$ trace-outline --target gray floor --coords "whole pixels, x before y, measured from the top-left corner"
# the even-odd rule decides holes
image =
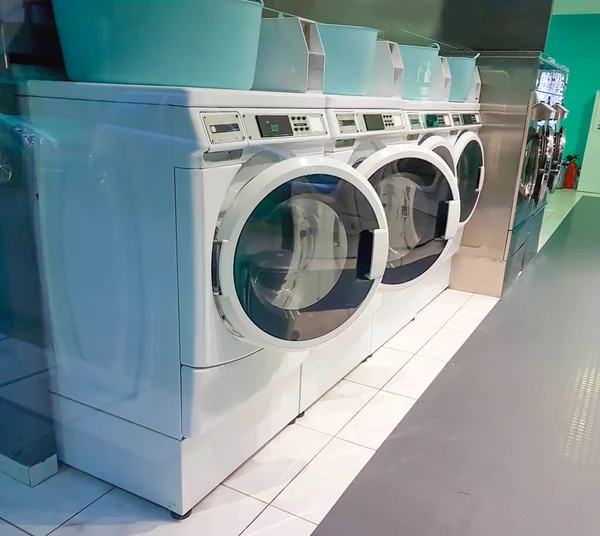
[[[600,334],[600,198],[583,198],[546,244],[538,256],[489,315],[367,465],[315,532],[314,536],[572,536],[600,534]]]

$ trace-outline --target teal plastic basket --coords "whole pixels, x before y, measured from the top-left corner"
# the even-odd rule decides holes
[[[368,91],[370,79],[372,73],[378,34],[377,30],[361,27],[324,24],[319,23],[318,27],[326,56],[324,82],[324,93],[344,95],[365,95]]]
[[[464,57],[448,57],[447,59],[452,78],[451,89],[449,99],[452,102],[465,102],[468,98],[473,85],[475,71],[478,55],[472,58]]]
[[[428,100],[433,77],[436,71],[439,54],[439,45],[435,44],[430,47],[425,47],[409,45],[399,45],[400,50],[404,66],[404,76],[402,94],[402,98],[410,100]]]
[[[54,12],[67,72],[72,81],[162,85],[240,89],[251,89],[253,82],[258,48],[263,2],[259,0],[53,0]]]

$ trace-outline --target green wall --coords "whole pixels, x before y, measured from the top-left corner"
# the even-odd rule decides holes
[[[600,14],[579,14],[575,15],[552,15],[546,48],[546,53],[570,69],[569,86],[566,93],[565,105],[570,111],[569,118],[563,123],[567,129],[567,141],[566,154],[578,153],[583,156],[591,119],[596,93],[600,88]]]

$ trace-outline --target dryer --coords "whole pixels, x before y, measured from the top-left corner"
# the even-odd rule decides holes
[[[390,244],[386,268],[373,317],[373,329],[369,354],[374,352],[393,336],[424,307],[448,286],[450,270],[449,256],[459,228],[460,210],[459,192],[456,182],[452,147],[446,139],[431,134],[452,130],[451,117],[446,113],[444,125],[428,126],[422,122],[421,113],[417,111],[418,123],[402,109],[389,107],[395,99],[350,99],[339,97],[329,97],[327,113],[332,133],[332,139],[328,146],[332,156],[354,166],[374,187],[383,203],[388,221]]]
[[[30,82],[20,90],[20,100],[30,122],[53,137],[53,145],[40,143],[33,148],[38,200],[37,225],[45,300],[56,363],[51,374],[61,460],[168,508],[179,517],[185,513],[299,414],[300,366],[311,349],[337,339],[359,319],[374,300],[385,269],[388,245],[387,218],[374,188],[349,165],[323,155],[329,135],[323,96],[179,88],[45,82]]]
[[[418,143],[433,150],[445,160],[454,172],[460,199],[459,231],[453,241],[447,259],[457,253],[461,245],[464,226],[469,222],[477,207],[485,179],[485,159],[482,140],[479,135],[482,125],[479,103],[465,103],[431,102],[422,110],[409,110],[405,112],[408,119],[407,123],[412,132],[418,133]]]
[[[461,201],[460,225],[463,226],[467,224],[473,215],[478,204],[485,179],[485,158],[482,140],[479,135],[482,125],[481,117],[478,104],[473,106],[470,110],[451,113],[453,128],[453,150],[456,163],[456,175]]]

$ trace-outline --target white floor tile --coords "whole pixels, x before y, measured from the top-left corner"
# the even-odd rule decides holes
[[[225,485],[267,503],[271,502],[284,488],[318,453],[331,440],[331,436],[295,424],[286,428],[251,459],[225,481]]]
[[[350,422],[338,435],[339,438],[373,449],[378,449],[412,407],[415,402],[414,399],[387,392],[381,390]]]
[[[334,438],[283,492],[278,496],[273,505],[281,509],[315,523],[319,523],[366,464],[374,453],[373,450],[335,438]]]
[[[470,333],[462,331],[457,331],[444,327],[419,351],[419,355],[441,360],[446,362],[450,360],[469,337]]]
[[[445,366],[445,362],[438,360],[417,355],[412,358],[392,379],[384,388],[384,390],[397,394],[417,399],[421,396]]]
[[[257,500],[225,487],[220,486],[198,505],[194,508],[191,517],[182,521],[174,521],[167,510],[119,489],[115,489],[76,516],[52,534],[52,536],[136,536],[149,534],[153,536],[238,536],[251,524],[267,505]]]
[[[461,306],[465,304],[473,295],[473,293],[452,289],[447,289],[439,295],[434,301],[438,302],[442,302],[451,303]]]
[[[391,340],[387,342],[385,346],[398,350],[408,352],[412,354],[417,353],[440,328],[440,326],[422,321],[416,320],[411,322],[406,326],[395,336]]]
[[[70,467],[63,466],[56,475],[32,488],[0,473],[0,517],[19,527],[35,536],[44,536],[81,510],[110,490],[112,486],[89,475],[76,470]]]
[[[293,515],[271,506],[270,506],[243,532],[242,536],[310,536],[316,528],[316,525]]]
[[[551,216],[543,222],[542,231],[546,233],[551,234],[556,231],[556,230],[560,225],[566,216],[567,215],[559,215],[555,214]]]
[[[376,389],[380,389],[409,361],[413,354],[408,352],[404,352],[386,347],[382,347],[373,354],[374,355],[347,375],[346,379],[360,384],[372,387]]]
[[[378,391],[370,387],[347,381],[342,380],[306,411],[305,416],[297,420],[297,424],[332,436],[336,435]]]
[[[482,310],[486,310],[488,313],[499,302],[499,298],[491,296],[476,294],[463,306],[469,309],[473,309],[476,308]]]
[[[444,327],[451,329],[471,334],[479,325],[487,315],[490,312],[483,308],[476,308],[478,307],[471,308],[463,307],[456,313]]]
[[[457,301],[434,300],[421,311],[417,315],[416,320],[433,324],[439,327],[443,326],[463,305],[464,303]]]
[[[5,536],[27,536],[27,534],[19,529],[0,519],[0,535]]]

